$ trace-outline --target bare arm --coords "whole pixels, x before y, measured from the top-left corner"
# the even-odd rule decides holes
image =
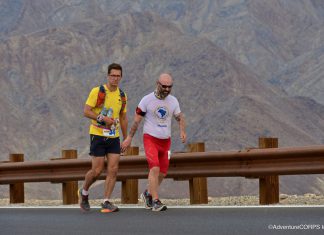
[[[85,104],[84,109],[84,116],[88,118],[93,120],[97,120],[98,114],[97,114],[93,111],[93,107],[89,106],[90,105]],[[106,127],[109,128],[110,128],[110,127],[114,122],[114,120],[113,119],[109,117],[103,116],[102,119],[106,124]]]
[[[129,136],[132,137],[134,136],[137,130],[140,123],[141,122],[143,117],[137,114],[135,114],[134,118],[134,122],[129,133]]]
[[[183,114],[181,113],[177,114],[179,115],[175,115],[175,118],[176,120],[179,124],[180,134],[180,138],[183,144],[184,143],[186,142],[186,138],[185,123],[185,119]]]
[[[86,104],[85,103],[84,110],[84,116],[90,119],[95,120],[96,120],[98,115],[92,110],[94,108],[90,106]]]
[[[126,112],[122,112],[121,114],[120,112],[119,118],[121,130],[122,130],[123,138],[126,139],[127,135],[128,121],[127,114]]]
[[[133,138],[143,118],[143,116],[139,115],[136,113],[135,112],[134,121],[132,125],[129,133],[126,139],[123,141],[122,146],[122,150],[125,151],[127,147],[128,148],[131,144],[132,138]]]

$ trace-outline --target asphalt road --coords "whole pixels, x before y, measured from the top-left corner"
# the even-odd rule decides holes
[[[241,234],[257,235],[272,234],[324,234],[324,207],[246,207],[228,208],[224,207],[202,208],[170,208],[166,211],[162,212],[154,212],[139,208],[122,208],[119,212],[102,214],[97,207],[86,213],[81,212],[78,208],[56,208],[0,208],[0,234],[17,235],[24,234],[42,235],[46,234],[51,235],[63,234],[72,235],[110,234],[123,235],[127,234],[138,235],[153,234],[184,235],[226,234],[230,235]]]

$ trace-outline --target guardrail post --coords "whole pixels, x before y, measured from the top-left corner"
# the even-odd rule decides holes
[[[13,183],[15,184],[10,184],[10,203],[23,203],[25,202],[24,193],[24,183]],[[9,161],[12,162],[23,162],[24,160],[24,154],[10,154],[9,157]]]
[[[268,176],[260,177],[259,180],[259,201],[260,205],[264,205],[273,204],[279,203],[279,177],[278,175],[274,175],[272,176]],[[278,148],[278,138],[266,138],[260,137],[259,140],[259,148]]]
[[[138,202],[138,179],[128,179],[123,181],[122,182],[121,203],[124,204],[137,204]],[[133,147],[129,147],[125,155],[125,156],[138,155],[139,155],[139,147],[137,147],[131,146]]]
[[[64,205],[74,204],[78,204],[78,197],[77,193],[78,187],[78,181],[69,181],[67,182],[63,182],[62,185],[63,204]],[[62,158],[65,159],[77,159],[77,150],[62,150]]]
[[[208,195],[207,178],[205,177],[195,177],[191,179],[189,179],[190,199],[190,204],[208,204]],[[188,152],[205,152],[205,144],[203,143],[190,143],[192,144],[188,144]]]

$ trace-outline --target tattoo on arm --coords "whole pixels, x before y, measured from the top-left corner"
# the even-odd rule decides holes
[[[185,119],[182,113],[178,114],[180,115],[175,116],[176,121],[178,121],[180,129],[180,130],[184,131],[185,129]]]
[[[136,120],[133,124],[129,133],[129,134],[132,138],[135,134],[138,128],[139,122],[136,122]]]

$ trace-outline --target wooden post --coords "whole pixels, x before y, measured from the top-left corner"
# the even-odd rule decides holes
[[[195,177],[189,180],[190,200],[190,204],[208,204],[208,195],[207,178],[205,177]],[[205,147],[204,143],[193,143],[188,145],[188,152],[203,152],[205,151]]]
[[[124,204],[137,204],[138,202],[138,179],[128,179],[123,181],[122,182],[121,203]],[[131,146],[133,147],[129,147],[125,155],[125,157],[133,155],[139,155],[139,147],[135,147]]]
[[[274,175],[272,176],[268,176],[260,177],[259,180],[259,201],[260,205],[264,205],[273,204],[279,203],[279,177],[278,175]],[[259,148],[278,148],[278,138],[266,138],[260,137],[259,140]]]
[[[77,193],[78,187],[78,181],[69,181],[67,182],[63,182],[62,185],[63,204],[64,205],[74,204],[78,204],[78,197]],[[65,159],[77,159],[77,150],[62,150],[62,158]]]
[[[23,203],[25,202],[24,193],[24,183],[22,182],[20,183],[18,183],[10,184],[10,203]],[[9,161],[12,162],[23,162],[24,160],[24,154],[10,154],[9,157]]]

